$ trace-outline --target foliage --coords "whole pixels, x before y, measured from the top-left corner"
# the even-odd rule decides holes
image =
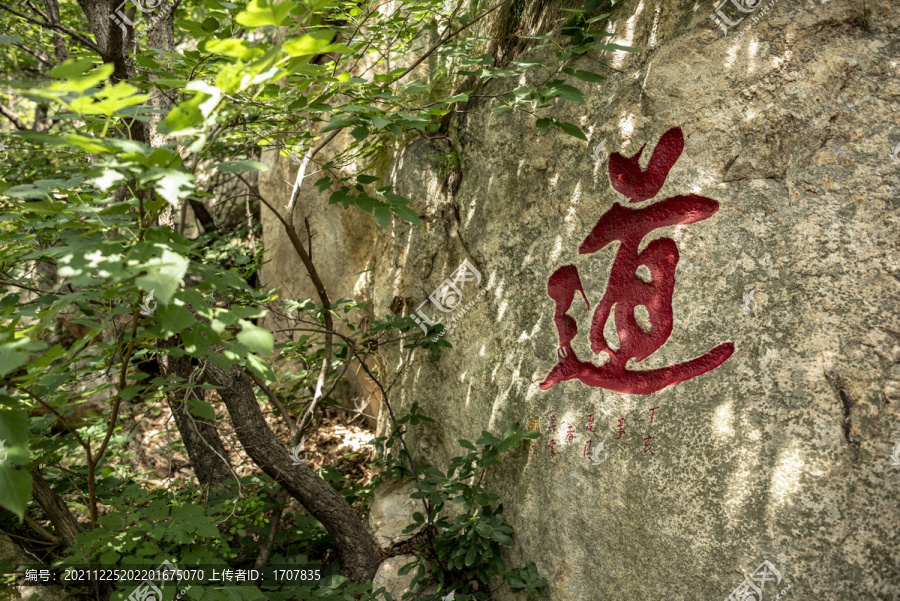
[[[78,2],[63,0],[59,6],[60,27],[50,29],[34,19],[16,17],[0,39],[0,66],[8,76],[0,98],[15,134],[5,136],[0,173],[0,433],[8,458],[0,464],[0,529],[25,539],[36,536],[21,520],[41,513],[33,496],[32,470],[38,470],[85,528],[74,547],[40,554],[46,563],[114,563],[131,558],[157,565],[160,557],[178,558],[179,565],[252,565],[261,539],[280,510],[277,486],[268,478],[238,478],[205,495],[193,488],[166,490],[149,474],[130,473],[134,420],[158,411],[163,399],[184,399],[192,416],[217,426],[230,422],[203,376],[205,366],[239,366],[275,391],[257,396],[285,421],[313,411],[314,388],[325,378],[324,404],[333,403],[345,370],[391,343],[438,352],[448,341],[431,342],[439,327],[424,335],[409,317],[395,316],[359,323],[361,304],[351,299],[286,301],[256,282],[266,260],[258,213],[248,216],[252,223],[226,232],[208,227],[191,239],[179,225],[179,212],[220,197],[205,181],[222,176],[243,184],[242,193],[278,212],[294,199],[262,197],[253,182],[265,150],[293,156],[332,204],[363,209],[383,228],[417,227],[422,223],[411,202],[383,183],[383,160],[415,136],[444,136],[450,116],[490,80],[537,82],[510,88],[493,99],[495,113],[519,112],[543,133],[552,127],[585,140],[579,127],[548,114],[554,100],[585,103],[575,80],[597,85],[604,77],[573,66],[588,51],[634,50],[601,42],[611,34],[588,29],[607,17],[593,0],[571,13],[560,36],[535,36],[555,53],[556,64],[522,60],[500,68],[482,46],[484,7],[475,2],[449,7],[439,0],[404,1],[402,11],[377,11],[352,1],[186,0],[174,15],[174,48],[147,48],[143,42],[149,23],[171,16],[139,11],[125,68],[100,51]],[[538,435],[512,428],[499,438],[485,432],[477,444],[459,441],[470,453],[454,459],[446,474],[435,468],[412,469],[390,453],[408,427],[431,420],[414,407],[394,424],[391,435],[376,440],[383,477],[422,477],[415,494],[430,507],[411,528],[426,534],[438,548],[417,567],[417,581],[428,578],[481,599],[488,579],[503,575],[511,590],[535,593],[543,585],[532,566],[507,572],[499,554],[511,541],[501,505],[479,485],[488,467],[521,441]],[[285,513],[285,526],[275,534],[273,559],[323,557],[334,542],[315,518]],[[290,591],[196,587],[186,593],[191,599],[346,599],[375,593],[337,577],[331,586]],[[335,467],[319,473],[355,505],[371,494],[371,487],[350,486]],[[187,358],[191,377],[162,376],[156,364]],[[337,151],[315,155],[341,131],[350,135]],[[263,319],[283,316],[291,327],[273,333]],[[429,69],[412,69],[413,57],[428,58]],[[447,159],[448,170],[461,167],[455,148]],[[69,59],[54,53],[59,33]],[[99,400],[98,408],[78,413],[83,402]],[[185,441],[177,437],[164,449],[180,451]],[[464,512],[450,518],[448,502]]]
[[[499,495],[488,492],[481,484],[490,466],[502,460],[501,456],[524,441],[539,438],[540,433],[520,429],[518,422],[510,426],[499,438],[484,430],[475,444],[462,438],[458,442],[469,453],[452,458],[447,471],[443,472],[432,466],[416,467],[422,477],[416,481],[411,498],[424,501],[425,512],[413,513],[414,522],[405,529],[405,533],[424,533],[429,543],[423,547],[421,560],[407,565],[399,571],[401,575],[416,569],[411,588],[426,582],[438,582],[441,591],[455,591],[472,599],[489,599],[488,584],[490,579],[502,576],[513,592],[525,591],[537,595],[547,581],[539,577],[533,563],[528,566],[507,571],[501,555],[503,546],[511,548],[513,528],[506,523]],[[382,477],[397,478],[412,474],[399,457],[390,453],[395,441],[400,441],[406,424],[428,423],[435,421],[418,413],[417,403],[413,403],[410,413],[397,420],[398,426],[391,437],[380,437],[373,440],[381,458],[374,465],[382,466]],[[425,600],[433,597],[414,594],[411,590],[403,599]]]

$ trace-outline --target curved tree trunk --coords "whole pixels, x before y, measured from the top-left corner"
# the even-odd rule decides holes
[[[223,443],[214,424],[198,416],[190,414],[184,398],[179,398],[178,391],[169,391],[167,395],[167,400],[198,480],[204,488],[217,486],[231,476],[232,472]],[[175,357],[165,354],[159,354],[158,361],[161,372],[166,377],[173,377],[189,383],[192,372],[191,359],[187,356]],[[172,338],[160,342],[163,347],[173,347],[177,339]]]
[[[283,487],[320,521],[333,538],[340,554],[343,567],[341,573],[353,582],[362,582],[372,578],[381,560],[381,550],[361,520],[343,497],[306,465],[293,465],[288,454],[263,418],[249,379],[240,366],[234,365],[228,373],[213,364],[207,364],[205,371],[208,382],[221,387],[220,392],[233,421],[237,435],[243,447],[254,463]]]
[[[75,536],[83,531],[76,519],[63,500],[49,486],[43,478],[41,472],[37,469],[33,469],[31,473],[33,480],[32,496],[47,515],[56,530],[56,534],[67,548],[76,545]]]

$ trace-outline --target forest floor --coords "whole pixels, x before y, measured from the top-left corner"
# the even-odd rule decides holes
[[[367,443],[375,437],[375,431],[366,425],[355,412],[332,406],[326,408],[323,415],[308,426],[303,455],[308,455],[308,463],[315,470],[328,466],[337,467],[354,485],[367,485],[374,474],[368,466],[374,452],[373,447]],[[129,470],[133,475],[145,473],[151,483],[167,487],[192,485],[196,482],[187,453],[181,442],[167,403],[161,402],[141,416],[140,411],[134,412],[134,438],[127,446],[134,452]],[[264,473],[253,464],[240,445],[227,417],[224,406],[211,392],[207,399],[212,403],[219,418],[218,428],[229,456],[229,461],[239,477],[260,476]],[[269,411],[264,417],[279,440],[284,441],[286,454],[290,452],[288,428],[280,417]]]

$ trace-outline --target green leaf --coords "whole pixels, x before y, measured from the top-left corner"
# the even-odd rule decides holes
[[[538,118],[535,123],[535,127],[542,133],[546,132],[547,129],[554,123],[555,119],[549,118]]]
[[[187,306],[176,302],[166,306],[159,307],[156,313],[159,318],[161,323],[165,330],[164,336],[170,336],[180,332],[196,323],[196,319]]]
[[[464,439],[459,439],[458,442],[463,447],[472,451],[477,451],[477,447],[469,441]]]
[[[570,74],[581,80],[593,83],[599,83],[605,80],[607,78],[596,73],[582,70],[577,70]]]
[[[305,34],[301,37],[289,40],[284,43],[282,47],[289,56],[293,57],[313,55],[321,53],[329,43],[335,33],[329,30],[321,30],[314,32]]]
[[[251,171],[268,171],[270,168],[259,162],[251,160],[239,160],[237,161],[228,161],[222,162],[217,165],[217,170],[221,172],[227,172],[231,173]]]
[[[0,505],[16,515],[21,521],[23,517],[32,493],[32,477],[29,472],[22,470],[16,470],[5,464],[0,467]]]
[[[15,514],[22,519],[31,496],[32,488],[32,476],[27,470],[17,470],[12,467],[12,463],[26,464],[31,460],[28,448],[29,436],[29,419],[25,412],[20,410],[0,411],[0,471],[0,505]]]
[[[357,125],[351,132],[351,134],[357,142],[361,142],[367,138],[369,134],[368,128],[362,125]]]
[[[513,546],[513,542],[511,538],[504,534],[496,530],[492,530],[490,536],[496,541],[502,545],[509,547]]]
[[[374,212],[374,216],[376,221],[382,228],[386,228],[391,223],[392,219],[392,213],[390,209],[385,206],[381,205],[375,207]]]
[[[242,59],[249,57],[253,52],[251,48],[241,40],[233,38],[227,38],[225,39],[209,39],[201,43],[200,46],[205,52],[219,54],[226,56]]]
[[[145,292],[154,292],[154,298],[164,304],[168,304],[181,284],[189,265],[188,259],[165,248],[161,257],[149,259],[146,263],[140,266],[149,273],[136,278],[135,282]]]
[[[629,46],[620,45],[616,44],[601,44],[599,45],[594,45],[593,48],[601,50],[618,50],[630,52],[640,52],[640,50]]]
[[[243,329],[237,335],[237,340],[255,352],[265,356],[270,355],[274,349],[274,341],[272,333],[269,330],[256,326],[250,322],[242,319],[238,321]]]
[[[213,406],[209,402],[190,397],[187,402],[189,411],[193,414],[211,421],[215,421],[216,417]]]
[[[396,214],[405,220],[416,225],[421,226],[421,222],[419,217],[415,211],[408,207],[404,205],[397,206],[393,206],[392,209]]]
[[[356,176],[357,181],[362,184],[368,184],[376,182],[380,180],[381,178],[375,176],[362,174]]]
[[[157,499],[150,502],[146,509],[143,517],[152,522],[157,522],[166,519],[169,514],[169,508],[166,502],[159,499]]]
[[[585,99],[583,94],[579,89],[567,84],[560,84],[554,87],[559,93],[559,97],[569,101],[581,104],[585,104]]]
[[[398,571],[398,575],[402,576],[408,573],[418,565],[418,562],[412,562],[410,563],[405,565]]]
[[[49,75],[53,78],[70,79],[82,74],[86,70],[94,64],[95,59],[91,58],[86,58],[82,59],[73,59],[67,60],[50,71]]]
[[[376,130],[381,130],[392,122],[384,118],[379,116],[372,117],[372,123]]]
[[[155,186],[157,194],[164,199],[173,207],[177,207],[179,200],[188,197],[194,189],[193,175],[187,172],[173,169],[168,169],[162,177],[158,179]]]
[[[172,507],[172,518],[168,526],[168,530],[174,541],[181,544],[198,544],[197,536],[208,538],[218,538],[219,534],[218,530],[204,513],[203,508],[193,505],[182,505]]]
[[[26,338],[20,338],[13,341],[0,343],[0,378],[24,365],[28,362],[29,358],[28,354],[20,350],[30,341]]]
[[[212,17],[207,17],[202,23],[201,25],[204,30],[210,33],[214,32],[219,28],[219,24],[218,20]]]
[[[236,22],[247,27],[258,27],[266,25],[280,26],[289,13],[296,6],[291,2],[287,1],[275,4],[267,0],[251,0],[247,5],[246,9],[235,17]]]
[[[566,133],[582,140],[587,141],[587,137],[577,125],[567,122],[561,122],[557,125],[561,129]]]
[[[474,546],[470,548],[465,557],[465,566],[470,567],[474,564],[477,558],[477,551]]]

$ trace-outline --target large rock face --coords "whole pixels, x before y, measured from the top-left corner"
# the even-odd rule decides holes
[[[432,301],[421,307],[430,319],[459,317],[445,337],[455,346],[435,357],[424,351],[387,357],[402,374],[393,400],[402,410],[416,400],[438,423],[411,430],[412,447],[440,467],[462,451],[455,441],[537,418],[543,438],[528,449],[516,449],[486,480],[501,497],[517,536],[508,564],[534,562],[549,582],[543,598],[563,601],[725,599],[741,585],[772,600],[787,586],[796,599],[900,599],[900,515],[897,504],[900,468],[889,456],[900,440],[900,328],[897,250],[900,161],[889,156],[900,137],[895,118],[900,89],[896,4],[872,0],[865,30],[852,2],[754,4],[724,38],[707,4],[668,8],[631,0],[617,5],[606,29],[642,53],[592,55],[574,65],[609,77],[602,85],[571,82],[585,92],[587,105],[560,103],[551,113],[590,132],[590,145],[554,129],[539,135],[529,114],[492,114],[496,99],[474,99],[451,128],[450,143],[418,141],[403,150],[388,173],[398,192],[413,199],[425,226],[415,229],[398,220],[377,240],[365,264],[343,265],[346,275],[372,268],[365,290],[381,316],[400,298],[408,315],[467,260],[481,275],[462,282],[462,308],[444,314]],[[618,321],[590,323],[603,297],[620,311]],[[676,126],[684,133],[684,152],[659,140]],[[561,360],[566,381],[540,387]],[[578,330],[563,361],[559,358],[560,331],[568,337]],[[489,83],[484,96],[511,90],[509,81]],[[446,171],[454,151],[462,162],[459,177]],[[646,145],[640,163],[645,175],[625,160]],[[742,14],[730,4],[720,9],[732,23]],[[554,282],[554,299],[547,294],[550,276],[568,264]],[[668,387],[641,395],[649,380]],[[576,269],[591,309],[575,289]],[[608,343],[617,359],[594,353]],[[665,369],[698,358],[701,364]],[[669,319],[667,283],[673,284]]]

